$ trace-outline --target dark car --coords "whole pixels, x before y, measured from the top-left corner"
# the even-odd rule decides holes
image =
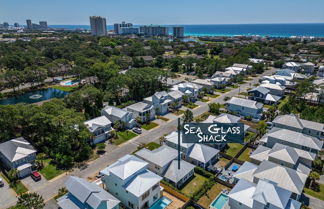
[[[142,133],[142,129],[138,127],[135,127],[131,130],[134,130],[132,131],[138,134],[141,134]]]
[[[38,173],[40,172],[34,171],[31,173],[31,178],[35,181],[40,181],[41,179],[41,175]]]
[[[0,177],[0,187],[3,187],[4,185],[4,183],[2,179]]]

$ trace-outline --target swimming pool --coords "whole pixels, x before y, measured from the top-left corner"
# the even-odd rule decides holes
[[[74,86],[79,84],[79,82],[70,80],[66,81],[64,81],[60,82],[60,85],[63,86]]]
[[[221,194],[217,196],[217,197],[210,206],[211,208],[218,209],[222,209],[228,200],[229,199],[228,196],[222,193]]]
[[[168,198],[163,196],[164,197],[162,197],[155,203],[149,208],[151,209],[163,209],[167,207],[172,201]]]

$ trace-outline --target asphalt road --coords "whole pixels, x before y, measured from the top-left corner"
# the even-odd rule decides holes
[[[134,138],[129,141],[118,146],[110,146],[107,152],[99,158],[89,163],[88,167],[83,170],[76,169],[58,178],[53,179],[45,183],[41,186],[39,186],[32,192],[36,192],[41,195],[42,195],[45,201],[48,201],[54,197],[57,193],[59,189],[65,186],[64,184],[69,176],[76,176],[81,177],[86,179],[95,175],[101,170],[105,168],[109,165],[113,163],[120,158],[127,154],[131,154],[133,152],[137,149],[138,144],[151,142],[152,141],[158,141],[160,137],[171,132],[176,130],[177,126],[177,118],[173,114],[165,116],[171,119],[170,120],[161,124],[157,127]],[[247,82],[247,83],[240,85],[240,87],[232,90],[228,92],[222,94],[218,97],[212,100],[207,103],[203,103],[198,107],[192,110],[195,117],[205,112],[209,111],[208,103],[218,103],[223,104],[225,103],[224,99],[227,95],[227,97],[232,97],[239,94],[239,92],[245,91],[249,88],[253,88],[253,84],[257,84],[261,76],[273,74],[277,69],[272,68],[264,72],[263,74],[253,78],[253,80]],[[6,207],[8,207],[16,203],[12,203]]]

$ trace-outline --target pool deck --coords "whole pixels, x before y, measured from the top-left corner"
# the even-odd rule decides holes
[[[182,208],[182,206],[186,203],[184,202],[183,201],[179,199],[164,191],[163,192],[163,196],[164,196],[170,199],[171,200],[173,201],[165,208],[168,209],[175,209]]]

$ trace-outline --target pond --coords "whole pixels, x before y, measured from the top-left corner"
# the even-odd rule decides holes
[[[26,103],[28,104],[35,103],[43,101],[54,98],[62,98],[69,93],[67,92],[52,88],[47,88],[49,89],[45,89],[29,92],[22,95],[15,96],[3,99],[0,99],[0,105],[4,105],[22,103]]]

